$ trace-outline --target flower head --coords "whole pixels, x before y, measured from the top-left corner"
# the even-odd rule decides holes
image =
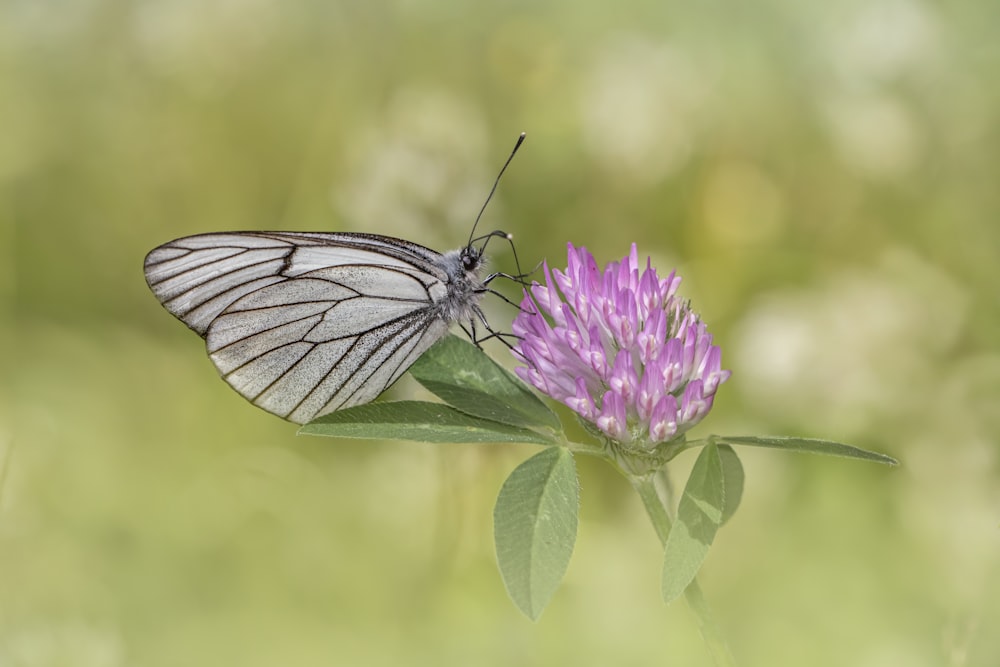
[[[662,280],[648,262],[640,273],[636,245],[622,261],[609,263],[602,272],[588,250],[568,244],[568,266],[564,273],[544,265],[545,285],[534,283],[526,294],[512,329],[519,338],[513,349],[525,365],[514,370],[521,379],[566,405],[614,442],[645,448],[676,439],[710,412],[716,390],[731,374],[721,368],[721,351],[699,318],[676,293],[681,279],[672,272]]]

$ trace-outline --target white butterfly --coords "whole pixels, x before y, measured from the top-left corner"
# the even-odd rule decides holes
[[[386,236],[353,233],[270,232],[207,233],[181,238],[157,247],[146,256],[144,267],[147,284],[165,308],[205,339],[209,356],[226,382],[255,405],[295,423],[305,423],[330,412],[374,400],[456,322],[471,322],[473,334],[477,319],[491,331],[478,304],[494,275],[483,277],[485,244],[493,236],[511,237],[498,231],[470,241],[465,247],[442,254],[412,242]]]

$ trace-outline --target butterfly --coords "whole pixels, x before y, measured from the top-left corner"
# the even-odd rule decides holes
[[[482,209],[466,246],[443,254],[418,244],[393,237],[365,233],[277,232],[227,232],[202,234],[175,239],[148,252],[143,265],[147,284],[164,307],[205,339],[208,355],[225,381],[250,402],[271,413],[301,425],[333,411],[370,402],[391,385],[455,323],[469,323],[475,343],[477,320],[495,337],[479,304],[492,279],[507,273],[484,275],[486,243],[493,237],[512,238],[499,230],[473,239]],[[522,133],[487,198],[488,204],[506,167],[525,137]]]

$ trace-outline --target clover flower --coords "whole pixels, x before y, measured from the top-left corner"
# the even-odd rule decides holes
[[[568,266],[564,273],[544,265],[545,286],[535,282],[525,294],[511,331],[520,339],[512,348],[523,364],[514,371],[524,381],[567,406],[612,441],[646,450],[677,438],[701,420],[711,409],[716,390],[731,374],[721,368],[721,351],[689,303],[675,294],[681,280],[674,272],[661,280],[647,258],[646,269],[640,273],[636,245],[622,261],[609,263],[602,272],[588,250],[568,244]]]

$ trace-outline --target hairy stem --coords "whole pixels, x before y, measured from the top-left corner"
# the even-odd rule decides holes
[[[702,636],[717,667],[735,667],[735,662],[722,634],[712,616],[711,611],[696,579],[693,579],[685,591],[685,598],[690,608],[695,612]],[[631,477],[630,480],[640,497],[656,531],[662,545],[665,545],[672,523],[668,507],[657,491],[653,474],[648,474],[640,477]]]

